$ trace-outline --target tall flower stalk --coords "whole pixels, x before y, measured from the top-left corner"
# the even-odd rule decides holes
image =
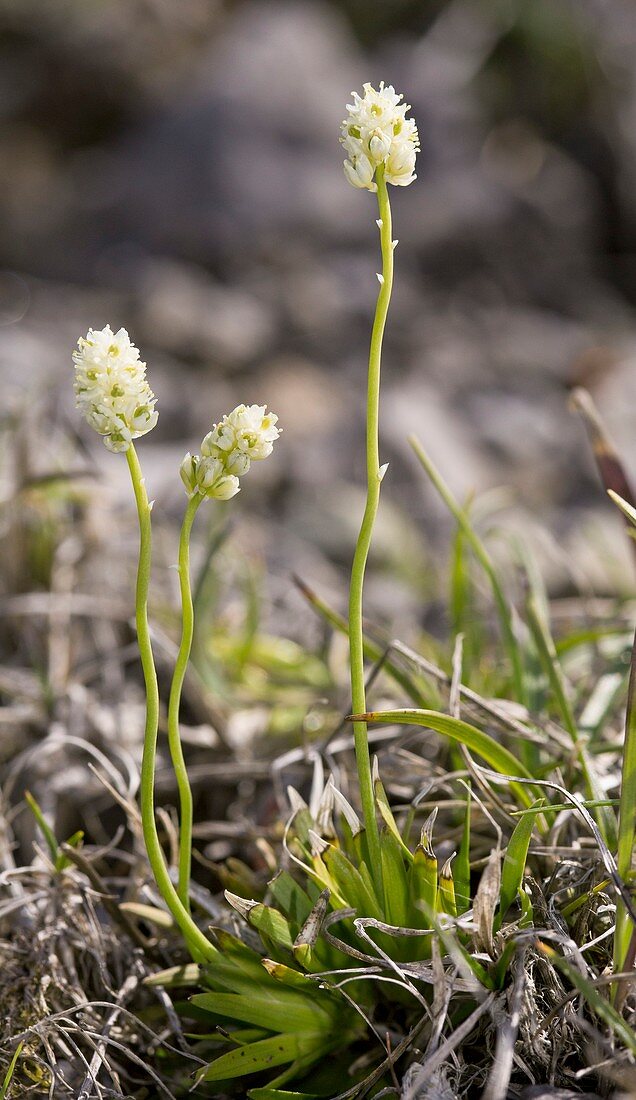
[[[190,909],[189,893],[192,852],[193,798],[182,747],[179,718],[182,691],[191,652],[194,630],[194,614],[190,575],[190,537],[195,515],[204,499],[228,500],[240,491],[239,477],[248,473],[252,461],[268,457],[281,431],[276,427],[278,418],[275,414],[266,412],[266,407],[240,405],[211,429],[201,443],[201,455],[186,454],[179,470],[188,495],[188,500],[180,536],[178,566],[182,611],[182,633],[171,686],[168,710],[168,734],[169,748],[177,782],[180,806],[178,874],[178,895],[184,907]]]
[[[168,707],[168,736],[169,748],[178,788],[180,813],[179,830],[178,895],[186,910],[190,911],[189,889],[190,885],[193,815],[193,797],[182,747],[179,722],[181,695],[191,651],[194,629],[194,614],[190,578],[190,537],[195,515],[203,499],[199,494],[189,498],[180,534],[178,568],[182,614],[182,633],[171,686]]]
[[[366,428],[366,462],[367,488],[366,503],[351,570],[349,606],[349,634],[352,710],[357,714],[366,713],[366,701],[363,640],[363,594],[365,573],[380,496],[380,486],[386,467],[380,467],[379,446],[379,407],[382,347],[393,282],[393,254],[396,243],[392,236],[392,219],[387,183],[405,187],[415,179],[414,169],[419,140],[414,121],[405,117],[409,106],[401,103],[402,96],[382,83],[377,91],[369,84],[365,84],[363,97],[353,92],[353,103],[348,106],[348,115],[342,124],[341,141],[348,156],[344,164],[345,176],[354,186],[376,192],[378,200],[382,271],[378,275],[380,284],[371,336],[367,381]],[[381,875],[380,843],[376,814],[366,722],[354,722],[353,727],[357,769],[369,859],[377,881]]]
[[[158,889],[182,933],[192,955],[197,961],[214,958],[217,951],[196,925],[172,883],[159,838],[155,817],[154,794],[159,708],[159,692],[148,622],[148,602],[152,549],[151,508],[138,458],[132,442],[126,452],[137,507],[140,535],[139,553],[136,588],[136,628],[146,694],[146,713],[140,787],[140,806],[143,837],[149,861]]]
[[[393,251],[390,203],[382,167],[376,173],[377,182],[382,260],[382,279],[377,300],[370,347],[367,387],[366,426],[366,456],[367,490],[366,504],[352,564],[349,599],[349,632],[352,711],[362,715],[366,710],[363,640],[363,592],[366,566],[380,497],[380,487],[383,474],[379,458],[379,405],[382,343],[391,296],[393,277]],[[380,853],[366,722],[354,722],[353,729],[360,793],[371,865],[377,869],[380,865]]]

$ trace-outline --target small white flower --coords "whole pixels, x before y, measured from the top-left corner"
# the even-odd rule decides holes
[[[386,87],[382,81],[378,91],[366,82],[363,95],[353,92],[353,103],[347,105],[348,115],[342,124],[340,140],[349,158],[344,162],[345,176],[356,187],[377,191],[374,179],[376,168],[384,165],[386,182],[404,187],[413,181],[416,155],[419,149],[418,131],[414,120],[405,118],[410,106],[400,101],[404,98],[391,86]]]
[[[91,427],[103,436],[106,447],[113,452],[126,452],[133,440],[149,432],[157,423],[158,415],[155,409],[156,399],[149,386],[145,376],[146,366],[139,358],[139,351],[130,341],[127,331],[122,328],[115,334],[108,324],[101,330],[89,330],[86,337],[78,339],[78,349],[73,352],[76,403]]]
[[[275,414],[266,412],[266,406],[251,406],[239,405],[209,432],[202,441],[200,456],[186,455],[181,465],[181,476],[189,496],[193,496],[198,493],[207,498],[228,500],[240,490],[239,478],[249,471],[252,460],[262,460],[269,456],[281,431],[276,427],[278,418]]]
[[[226,452],[225,466],[228,472],[238,477],[244,476],[249,471],[251,463],[250,457],[246,454],[236,449]]]
[[[350,160],[345,160],[343,164],[345,175],[349,182],[354,186],[361,189],[377,190],[376,186],[373,179],[375,169],[368,158],[364,153],[350,152]]]

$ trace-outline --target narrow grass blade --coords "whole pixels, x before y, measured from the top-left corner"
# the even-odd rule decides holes
[[[619,508],[632,526],[636,527],[636,509],[621,496],[617,493],[611,490],[608,490],[608,494],[613,501]]]
[[[401,848],[405,858],[409,863],[413,860],[413,855],[404,841],[395,821],[387,796],[380,778],[376,775],[374,779],[374,792],[376,804],[387,828]]]
[[[603,792],[598,782],[593,766],[586,749],[580,740],[576,719],[567,695],[565,679],[549,627],[541,615],[534,599],[530,597],[526,604],[527,619],[543,670],[549,681],[555,701],[561,715],[564,725],[572,740],[580,766],[588,798],[594,801],[602,800]],[[616,822],[612,811],[605,807],[597,808],[595,816],[604,839],[611,847],[615,841],[616,833]]]
[[[469,909],[471,904],[470,842],[471,830],[471,808],[472,794],[469,786],[467,793],[463,832],[459,850],[454,865],[454,879],[457,911],[460,916]]]
[[[573,966],[550,947],[541,941],[537,946],[566,977],[575,988],[583,995],[589,1006],[631,1052],[636,1055],[636,1034],[633,1029],[602,995],[597,990],[593,983],[584,978],[577,968]]]
[[[456,637],[460,634],[464,636],[464,658],[463,663],[465,678],[469,683],[471,677],[471,671],[477,664],[483,648],[484,640],[480,617],[475,606],[475,594],[469,559],[466,552],[467,542],[464,530],[458,524],[452,546],[450,577],[450,600],[451,636]],[[465,506],[465,513],[469,517],[469,505]]]
[[[378,662],[384,659],[384,669],[403,689],[408,697],[416,704],[423,705],[425,701],[423,694],[409,676],[386,654],[382,646],[372,640],[365,633],[364,640],[364,655],[367,660]],[[330,607],[304,582],[294,575],[294,583],[313,609],[334,629],[348,637],[349,628],[347,620]]]
[[[0,1100],[5,1100],[8,1094],[8,1092],[18,1060],[23,1049],[24,1043],[20,1041],[14,1053],[6,1073],[1,1087],[0,1088]]]
[[[409,442],[414,452],[435,488],[461,528],[476,558],[486,575],[492,591],[498,614],[504,643],[511,665],[516,698],[521,703],[525,705],[527,698],[524,674],[522,652],[515,635],[512,610],[502,588],[493,562],[484,544],[475,531],[468,515],[455,498],[417,438],[410,436]]]
[[[576,803],[586,809],[593,809],[600,806],[619,807],[619,799],[603,799],[601,800],[581,800]],[[550,813],[550,814],[573,809],[573,804],[564,802],[547,804],[539,811],[542,815]],[[511,816],[516,818],[528,815],[537,815],[537,810],[532,807],[521,810],[515,810],[511,811]]]
[[[620,798],[617,853],[617,869],[620,877],[627,883],[631,871],[636,839],[636,637],[635,637],[631,660],[622,766],[622,776]],[[631,937],[636,933],[636,929],[631,925],[627,911],[621,898],[617,898],[616,928],[614,942],[614,968],[617,973],[623,969]]]
[[[57,864],[61,854],[59,845],[54,833],[49,825],[39,804],[33,795],[28,790],[24,792],[25,800],[42,833],[50,853],[53,863]]]
[[[251,1089],[247,1094],[250,1100],[320,1100],[320,1094],[314,1093],[302,1093],[295,1091],[281,1090],[269,1087]]]

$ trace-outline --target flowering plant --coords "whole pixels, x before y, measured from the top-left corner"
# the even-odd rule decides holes
[[[636,816],[636,655],[633,659],[618,820],[603,789],[586,735],[581,735],[558,652],[530,569],[523,629],[484,543],[417,440],[410,440],[417,458],[458,524],[454,571],[457,636],[450,674],[398,642],[383,648],[362,625],[365,572],[386,465],[379,464],[379,407],[382,348],[392,289],[395,245],[387,184],[406,186],[414,181],[419,132],[401,95],[383,83],[354,94],[341,130],[346,180],[377,195],[382,266],[369,348],[366,415],[366,500],[351,569],[348,620],[334,612],[308,590],[304,593],[332,629],[348,636],[353,732],[360,806],[355,808],[331,776],[325,784],[318,752],[309,803],[289,787],[291,813],[284,832],[281,866],[267,883],[238,860],[224,869],[233,884],[225,899],[244,926],[241,939],[224,926],[203,932],[190,910],[193,803],[179,729],[181,692],[192,646],[194,620],[188,550],[194,517],[204,500],[229,501],[253,463],[269,457],[281,431],[267,406],[241,404],[210,428],[196,455],[186,454],[179,470],[188,497],[181,531],[178,568],[182,606],[182,634],[168,702],[168,740],[179,792],[178,869],[171,875],[155,821],[154,784],[159,696],[147,618],[151,549],[151,510],[133,441],[153,429],[158,417],[144,367],[125,330],[90,330],[74,354],[77,404],[110,450],[126,453],[139,514],[140,551],[137,581],[137,629],[148,702],[140,789],[143,834],[154,878],[192,956],[192,963],[154,974],[150,984],[197,989],[184,1013],[202,1027],[200,1052],[208,1058],[197,1073],[196,1088],[217,1083],[225,1096],[235,1081],[257,1074],[252,1100],[318,1099],[394,1092],[394,1062],[407,1051],[423,1060],[417,1080],[445,1093],[447,1081],[436,1075],[456,1041],[491,1015],[496,1054],[484,1095],[503,1096],[509,1085],[522,1005],[525,957],[550,968],[551,997],[563,974],[632,1059],[636,1055],[636,1041],[622,1011],[624,969],[632,968],[636,944],[632,859]],[[385,724],[437,733],[451,743],[466,773],[442,768],[402,811],[392,807],[369,747],[368,724]],[[471,633],[469,553],[490,586],[507,664],[498,684],[512,708],[493,699],[490,677],[482,695],[462,681],[462,636]],[[554,812],[578,813],[597,844],[606,877],[576,893],[569,884],[551,893],[556,868],[542,884],[525,880],[529,858],[549,854]],[[544,936],[571,948],[570,930],[609,885],[616,893],[612,1001],[601,996],[579,951],[576,967],[536,936],[535,913],[551,913]],[[368,660],[385,669],[412,705],[376,711],[367,709],[365,672]],[[463,799],[448,799],[444,838],[434,835],[441,797],[435,786],[463,786]],[[545,731],[538,729],[531,706],[541,691],[555,700]],[[359,1061],[351,1052],[368,1030],[382,1044],[384,1030],[386,1059],[365,1048]],[[496,829],[496,847],[474,833],[473,807]],[[415,829],[416,816],[430,790],[434,802],[421,828]],[[561,773],[574,774],[585,795],[567,793]],[[541,755],[546,737],[559,745],[558,771],[554,759]],[[437,709],[439,685],[448,692],[448,714]],[[591,952],[609,934],[604,929],[583,948]],[[617,498],[631,522],[636,518],[632,504]],[[505,1028],[501,1026],[509,995],[514,1009]],[[605,696],[596,706],[603,722],[609,705]],[[472,710],[470,722],[460,716],[461,705]],[[567,997],[546,1018],[555,1021]],[[475,793],[463,777],[468,772],[476,781]],[[549,802],[554,789],[567,803]],[[426,1048],[416,1046],[429,1026]],[[604,903],[592,915],[606,919]],[[608,465],[605,439],[598,448]],[[447,847],[438,867],[437,846]],[[452,1035],[441,1040],[448,1019]],[[484,640],[475,628],[472,645]],[[533,835],[542,842],[533,854]]]
[[[178,885],[174,887],[159,838],[155,816],[154,797],[156,749],[159,718],[159,691],[149,631],[147,609],[152,547],[150,502],[133,440],[148,433],[157,423],[156,399],[146,379],[146,367],[124,328],[115,333],[108,324],[101,330],[90,329],[73,354],[76,402],[90,426],[102,436],[109,451],[126,453],[136,501],[140,530],[140,545],[136,595],[137,632],[146,689],[146,719],[141,775],[141,812],[144,840],[156,883],[195,960],[215,958],[217,951],[191,918],[189,900],[192,839],[192,795],[180,739],[179,720],[181,693],[193,638],[193,608],[190,584],[189,553],[191,529],[197,509],[205,498],[227,501],[239,491],[239,477],[247,473],[252,460],[261,460],[270,455],[279,433],[276,414],[266,412],[265,406],[238,406],[207,434],[201,445],[201,456],[186,455],[179,469],[189,497],[181,532],[178,565],[182,603],[182,635],[171,687],[168,711],[169,746],[179,788],[180,812]]]

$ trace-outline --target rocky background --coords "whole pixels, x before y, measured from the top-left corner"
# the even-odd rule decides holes
[[[385,348],[382,457],[391,462],[378,534],[372,601],[378,615],[403,621],[421,616],[429,556],[446,545],[451,524],[411,456],[405,437],[415,430],[458,495],[509,487],[488,497],[488,508],[510,528],[537,540],[553,590],[568,591],[573,573],[601,591],[629,583],[619,524],[598,485],[580,422],[566,407],[571,384],[588,386],[627,459],[636,467],[636,262],[636,21],[631,0],[338,0],[2,0],[0,7],[0,375],[6,423],[37,415],[36,441],[28,450],[29,473],[48,476],[77,464],[56,442],[56,432],[77,430],[109,515],[129,513],[125,466],[77,423],[72,407],[70,350],[88,326],[125,326],[139,345],[160,403],[159,427],[141,448],[160,519],[176,516],[183,506],[176,464],[222,413],[240,400],[269,402],[286,430],[274,458],[250,475],[235,511],[244,544],[269,556],[272,591],[285,602],[292,567],[343,592],[362,499],[365,358],[379,266],[374,197],[345,184],[337,131],[350,90],[383,78],[405,92],[421,130],[418,183],[392,193],[398,250],[396,291]],[[5,462],[3,496],[8,499],[26,458]]]

